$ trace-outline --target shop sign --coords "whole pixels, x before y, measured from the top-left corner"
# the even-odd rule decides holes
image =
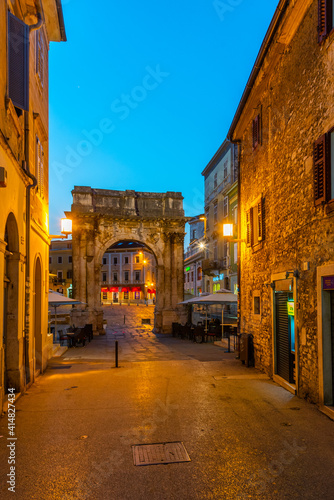
[[[224,279],[224,275],[223,273],[221,274],[220,275],[213,278],[213,281],[216,282],[220,281]]]
[[[334,290],[334,276],[324,276],[323,279],[323,290]]]
[[[294,301],[291,301],[287,302],[288,315],[290,316],[294,316],[295,314],[295,303]]]

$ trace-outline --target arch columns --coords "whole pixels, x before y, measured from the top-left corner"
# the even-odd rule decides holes
[[[184,215],[181,193],[140,193],[133,191],[122,191],[102,190],[76,186],[73,192],[73,203],[71,211],[65,215],[73,220],[72,246],[73,284],[73,298],[84,302],[72,316],[72,321],[77,326],[82,326],[86,323],[92,323],[94,332],[103,334],[103,310],[101,302],[101,268],[103,255],[109,247],[120,241],[137,241],[145,244],[155,256],[157,269],[156,286],[155,331],[165,333],[172,333],[172,323],[184,320],[183,308],[177,305],[183,301],[183,282],[184,278],[183,261],[183,247],[185,223],[189,220]]]

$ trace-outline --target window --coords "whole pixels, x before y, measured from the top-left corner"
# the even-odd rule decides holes
[[[195,281],[194,280],[194,273],[192,270],[191,275],[191,282]]]
[[[107,264],[107,258],[103,257],[102,264],[105,265]]]
[[[223,170],[224,180],[228,177],[228,161],[225,161],[224,164]]]
[[[107,292],[103,292],[102,294],[102,298],[103,300],[107,300]]]
[[[129,279],[129,272],[127,271],[125,271],[124,276],[125,281],[128,281]]]
[[[72,271],[70,270],[68,271],[67,272],[67,279],[72,279]]]
[[[124,292],[123,295],[123,296],[126,301],[129,297],[129,292]]]
[[[28,111],[29,107],[29,26],[13,15],[8,11],[8,94],[14,105],[17,108]]]
[[[214,203],[214,224],[217,224],[218,220],[218,203],[216,200]]]
[[[229,201],[228,197],[224,197],[223,208],[223,216],[224,218],[228,216]]]
[[[331,32],[334,27],[334,0],[318,0],[318,42],[321,43],[327,36]]]
[[[216,189],[218,184],[217,175],[218,177],[217,171],[214,175],[214,189]]]
[[[252,123],[252,134],[253,146],[253,150],[255,150],[260,143],[260,114],[258,114]]]
[[[72,256],[68,256],[68,263],[72,263]]]
[[[44,150],[40,140],[37,135],[36,137],[36,157],[35,168],[37,180],[37,185],[40,196],[44,197]]]
[[[107,281],[107,273],[103,272],[105,273],[102,273],[102,281],[105,282]]]
[[[334,199],[334,128],[330,132],[324,135],[317,140],[314,145],[314,197],[315,205],[319,205],[330,201]]]
[[[259,296],[255,296],[253,297],[254,301],[254,306],[253,310],[254,314],[259,315],[260,313],[260,298]]]
[[[118,281],[118,277],[117,273],[113,273],[113,281],[116,282]]]
[[[218,259],[218,246],[217,241],[214,241],[213,246],[213,252],[214,260],[217,261]]]
[[[229,244],[227,240],[225,239],[224,238],[223,247],[223,256],[224,258],[228,257],[228,246]]]
[[[233,210],[233,216],[232,214],[233,222],[236,226],[238,223],[238,209],[237,205],[236,205]]]
[[[238,261],[238,243],[234,243],[234,263],[236,264]]]
[[[208,280],[206,283],[206,292],[209,293],[210,293],[210,283]]]
[[[190,280],[190,273],[187,273],[187,281],[189,284]]]
[[[208,209],[206,209],[205,212],[206,227],[206,231],[209,231],[209,222],[210,210]]]
[[[118,261],[118,259],[119,258],[115,257],[113,259],[113,264],[116,265],[117,265]]]
[[[57,261],[58,264],[62,264],[63,262],[62,256],[58,256]]]
[[[202,278],[202,269],[203,268],[199,267],[197,269],[197,280],[201,280]]]
[[[196,229],[193,229],[192,234],[192,240],[195,240],[196,238]]]
[[[265,200],[263,197],[258,203],[246,212],[246,225],[247,231],[246,242],[248,247],[252,247],[258,244],[265,239]]]
[[[139,256],[136,256],[135,259],[135,263],[139,263],[140,261]]]
[[[42,88],[44,85],[44,77],[45,55],[45,46],[44,35],[42,29],[40,29],[36,31],[36,74],[38,77]]]
[[[72,249],[72,243],[68,243],[67,245],[67,249]]]
[[[61,271],[57,271],[57,278],[61,280],[63,277],[63,272]]]
[[[135,271],[135,280],[138,281],[140,280],[140,271]]]
[[[129,262],[129,258],[130,257],[126,256],[124,258],[124,264],[128,264]]]
[[[49,264],[53,263],[52,262],[52,257],[49,257]]]

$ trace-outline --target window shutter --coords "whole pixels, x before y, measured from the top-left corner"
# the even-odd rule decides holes
[[[41,84],[42,88],[44,85],[44,70],[45,48],[45,44],[42,31],[41,29],[37,31],[36,32],[36,73],[38,74]]]
[[[328,0],[318,0],[318,42],[320,43],[324,40],[328,33],[329,15],[329,7],[330,1]]]
[[[252,125],[253,143],[253,149],[254,149],[258,146],[260,139],[260,115],[257,115],[255,119],[253,121]]]
[[[262,241],[263,237],[263,233],[262,228],[263,230],[262,222],[263,224],[262,209],[262,198],[261,200],[258,204],[258,241]]]
[[[29,105],[29,27],[23,22],[8,11],[8,94],[14,105],[15,106],[23,110],[28,111]]]
[[[327,135],[325,134],[316,141],[314,145],[314,199],[315,205],[319,205],[327,201],[328,197],[328,190],[330,185],[328,177],[329,173],[327,151]]]
[[[246,240],[247,247],[248,247],[252,246],[253,242],[252,240],[253,238],[253,233],[252,229],[253,225],[253,212],[252,208],[246,212],[246,227],[247,231]]]

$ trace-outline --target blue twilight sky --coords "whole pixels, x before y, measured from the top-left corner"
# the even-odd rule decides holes
[[[97,3],[88,0],[62,0],[68,42],[64,43],[52,43],[50,50],[50,233],[59,234],[61,217],[64,211],[70,209],[72,201],[71,191],[76,184],[105,189],[148,191],[179,191],[183,193],[186,216],[202,213],[204,204],[204,179],[200,174],[225,138],[261,44],[279,0],[153,0],[101,1]]]

